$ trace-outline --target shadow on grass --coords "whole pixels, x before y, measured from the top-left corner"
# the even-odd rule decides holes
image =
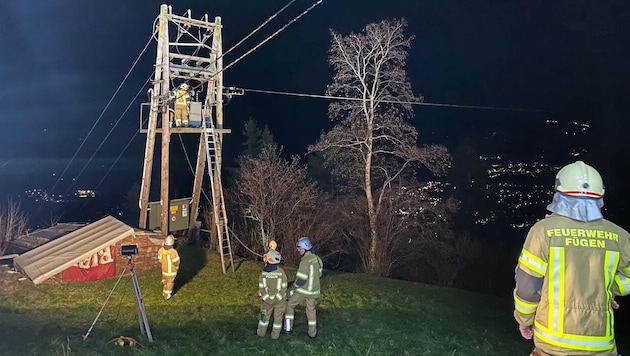
[[[204,248],[192,245],[184,245],[177,249],[180,257],[180,268],[175,280],[175,284],[173,293],[175,294],[182,287],[191,281],[207,264],[207,254]]]

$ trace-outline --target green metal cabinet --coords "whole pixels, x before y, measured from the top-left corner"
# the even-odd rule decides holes
[[[168,233],[179,230],[184,230],[189,228],[190,214],[190,204],[193,198],[172,199],[169,204],[169,208],[168,212],[169,216],[169,222]],[[160,229],[160,201],[156,202],[149,202],[149,230]]]

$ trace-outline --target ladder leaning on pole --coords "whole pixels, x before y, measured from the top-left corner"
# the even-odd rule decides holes
[[[217,233],[223,273],[226,273],[229,264],[231,268],[234,272],[234,266],[232,250],[229,233],[228,224],[223,191],[221,181],[221,163],[218,158],[220,157],[220,142],[218,142],[213,121],[212,119],[204,116],[203,119],[204,135],[206,147],[206,154],[207,166],[212,192],[212,200],[213,220]]]

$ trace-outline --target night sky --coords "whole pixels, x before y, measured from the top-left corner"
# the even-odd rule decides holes
[[[414,122],[418,127],[421,140],[455,146],[463,136],[473,136],[497,123],[535,126],[550,117],[593,124],[592,159],[602,163],[605,173],[622,174],[615,161],[624,167],[629,94],[627,80],[630,76],[630,5],[625,1],[452,1],[391,0],[386,2],[350,0],[324,0],[320,5],[257,50],[224,73],[225,85],[245,88],[322,94],[334,75],[326,60],[330,42],[329,27],[344,34],[362,29],[367,23],[387,18],[404,17],[409,21],[408,35],[415,35],[407,69],[415,92],[424,96],[427,102],[520,108],[526,112],[417,107]],[[155,58],[155,41],[151,44],[123,87],[97,123],[101,113],[151,35],[153,21],[159,13],[160,1],[103,1],[49,0],[44,2],[9,0],[0,2],[0,99],[0,163],[10,161],[0,170],[32,174],[36,168],[43,175],[59,174],[95,125],[71,170],[80,171],[99,145],[103,145],[81,177],[86,187],[102,179],[95,171],[108,168],[138,128],[139,101],[146,101],[144,81],[150,76]],[[242,123],[250,117],[269,127],[287,154],[302,154],[321,132],[330,128],[326,100],[249,93],[232,101],[226,108],[225,124],[235,132],[226,138],[225,156],[236,155],[241,149]],[[228,49],[288,2],[284,0],[226,0],[210,2],[178,1],[172,12],[182,14],[190,7],[194,18],[221,16],[223,20],[224,49]],[[244,44],[225,57],[226,65],[309,7],[315,1],[299,0]],[[138,134],[118,166],[140,181],[145,136]],[[104,143],[106,136],[139,90],[139,97]],[[533,139],[554,140],[540,128],[526,131]]]

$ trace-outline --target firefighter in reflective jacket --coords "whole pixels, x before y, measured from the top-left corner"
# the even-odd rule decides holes
[[[175,100],[175,122],[177,127],[184,126],[184,127],[188,126],[189,116],[189,108],[191,97],[188,84],[183,83],[175,90],[171,98]]]
[[[161,283],[163,286],[163,295],[164,299],[170,299],[172,295],[174,285],[174,281],[179,269],[180,259],[178,253],[173,246],[174,244],[174,239],[173,235],[168,235],[165,239],[163,246],[158,250],[158,259],[161,263],[162,277]]]
[[[272,314],[273,312],[273,323],[271,335],[272,339],[278,339],[280,335],[284,315],[286,308],[287,278],[285,271],[279,265],[281,258],[281,254],[277,251],[271,250],[263,256],[266,264],[259,278],[259,295],[262,299],[262,304],[260,310],[260,314],[257,331],[257,335],[261,337],[265,337]]]
[[[553,199],[547,209],[553,213],[537,223],[530,229],[520,255],[515,273],[516,287],[514,291],[515,310],[514,315],[522,335],[525,339],[534,339],[535,349],[531,355],[587,355],[616,356],[613,308],[618,307],[613,297],[628,295],[630,291],[630,236],[626,230],[603,218],[601,211],[603,205],[604,187],[600,174],[593,168],[580,161],[564,166],[557,174]]]
[[[312,252],[313,245],[309,237],[301,237],[297,242],[296,246],[299,254],[302,256],[296,276],[295,284],[295,288],[288,301],[285,319],[285,331],[292,333],[295,307],[303,301],[306,301],[306,314],[308,322],[308,337],[315,338],[317,334],[316,305],[320,294],[320,278],[322,274],[322,262],[320,258]]]

